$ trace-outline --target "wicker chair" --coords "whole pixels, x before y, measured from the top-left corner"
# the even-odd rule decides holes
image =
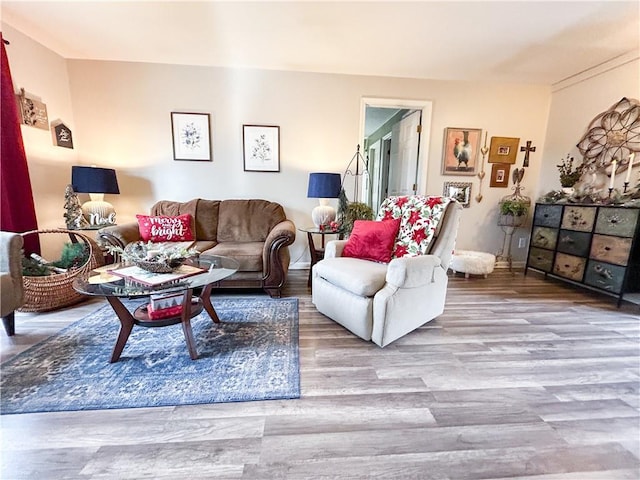
[[[0,232],[0,310],[5,330],[8,336],[13,336],[15,333],[15,310],[22,306],[24,302],[24,291],[22,277],[22,270],[21,261],[23,241],[23,237],[19,234],[11,232]]]

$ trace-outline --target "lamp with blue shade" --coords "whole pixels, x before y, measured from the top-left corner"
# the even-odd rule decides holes
[[[320,172],[318,173],[310,173],[309,178],[307,198],[319,198],[319,204],[312,212],[312,219],[315,226],[319,228],[322,226],[328,225],[336,219],[336,209],[329,205],[329,199],[339,197],[341,189],[341,177],[339,173],[328,173]]]
[[[72,186],[75,193],[88,193],[91,200],[83,204],[81,208],[84,216],[89,224],[89,228],[99,228],[110,225],[115,225],[115,210],[112,205],[104,200],[104,194],[120,194],[115,170],[113,169],[85,166],[72,166]]]

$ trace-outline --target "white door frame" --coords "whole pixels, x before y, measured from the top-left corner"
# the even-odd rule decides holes
[[[366,107],[377,107],[422,110],[422,121],[421,119],[422,130],[420,135],[417,176],[417,193],[421,195],[426,195],[429,153],[432,110],[432,101],[428,100],[417,100],[390,98],[366,97],[362,97],[361,102],[361,108],[359,137],[358,144],[364,144],[364,139],[366,112]]]

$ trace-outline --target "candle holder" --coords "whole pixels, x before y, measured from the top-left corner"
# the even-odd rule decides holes
[[[612,194],[612,193],[614,189],[613,187],[609,187],[608,190],[608,198],[611,198]]]
[[[627,193],[627,190],[630,183],[629,181],[625,181],[623,185],[623,193]]]

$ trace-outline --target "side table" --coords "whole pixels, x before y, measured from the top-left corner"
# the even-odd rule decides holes
[[[306,232],[308,241],[311,262],[310,263],[308,281],[308,287],[311,287],[312,281],[312,267],[320,260],[324,259],[325,239],[325,235],[338,235],[338,239],[342,240],[344,237],[344,231],[340,230],[333,231],[329,230],[321,230],[317,227],[307,227],[299,228],[298,231]],[[313,235],[321,235],[321,248],[316,248],[313,238]]]

